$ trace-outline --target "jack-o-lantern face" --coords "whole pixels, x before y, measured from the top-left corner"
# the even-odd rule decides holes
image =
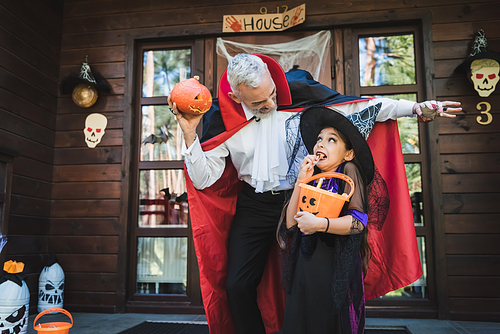
[[[301,197],[299,204],[299,211],[306,211],[311,213],[316,216],[319,212],[316,207],[317,201],[317,199],[313,197],[307,198],[309,197],[305,195]]]
[[[14,282],[10,281],[4,281],[0,286],[0,333],[5,334],[23,334],[27,333],[28,323],[29,291],[25,282],[23,281],[21,286]]]
[[[188,79],[181,82],[174,86],[173,90],[171,92],[171,102],[176,103],[177,109],[184,113],[197,114],[202,114],[208,111],[212,104],[212,97],[209,90],[199,82],[199,77],[195,76],[194,78]]]
[[[25,326],[27,321],[26,312],[26,304],[15,310],[4,319],[0,319],[0,328],[2,334],[5,333],[12,334],[16,333],[21,333],[21,329],[27,330],[27,325],[25,329]]]
[[[65,275],[61,267],[57,262],[49,266],[44,267],[40,275],[39,279],[38,302],[38,312],[41,312],[49,308],[63,308],[64,288]]]
[[[351,178],[346,175],[339,173],[319,173],[305,180],[299,184],[300,190],[297,208],[297,212],[308,212],[318,217],[338,218],[345,203],[349,200],[353,193],[354,189],[354,184]],[[344,193],[341,195],[334,192],[323,189],[320,189],[324,179],[332,177],[341,179],[347,182],[350,189],[350,194]],[[319,178],[318,185],[313,186],[308,183]]]
[[[62,304],[63,300],[64,284],[63,282],[55,283],[49,281],[39,290],[39,302],[45,302],[49,304]]]

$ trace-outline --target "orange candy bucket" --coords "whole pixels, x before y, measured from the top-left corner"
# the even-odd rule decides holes
[[[51,334],[65,334],[69,333],[69,328],[73,327],[73,319],[70,313],[64,309],[58,308],[51,308],[43,311],[37,315],[34,321],[33,325],[34,329],[38,332],[38,334],[42,333]],[[36,325],[37,320],[42,316],[49,313],[54,313],[52,312],[57,312],[62,313],[66,315],[71,319],[71,323],[63,322],[50,322]]]
[[[299,184],[300,190],[299,201],[297,209],[297,212],[304,211],[309,212],[318,217],[337,218],[339,215],[346,201],[349,201],[354,191],[354,183],[350,177],[341,173],[331,172],[329,173],[319,173],[308,178]],[[321,189],[322,179],[332,177],[341,179],[347,182],[350,186],[350,194],[342,194],[342,195]],[[320,179],[317,186],[313,186],[306,184],[316,179]]]

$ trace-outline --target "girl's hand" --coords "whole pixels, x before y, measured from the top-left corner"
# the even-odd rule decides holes
[[[312,155],[307,155],[304,159],[300,166],[299,173],[297,179],[296,184],[302,183],[302,181],[309,177],[313,175],[314,169],[315,164],[317,163],[318,159],[316,156]]]
[[[297,225],[301,232],[307,235],[312,234],[319,231],[323,232],[325,229],[326,219],[319,218],[308,212],[299,212],[293,217],[297,221]]]

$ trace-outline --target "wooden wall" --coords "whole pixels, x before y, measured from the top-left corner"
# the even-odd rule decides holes
[[[31,32],[17,34],[29,39],[21,43],[17,52],[25,57],[50,60],[35,67],[28,65],[30,59],[13,59],[11,69],[0,68],[16,79],[16,86],[7,88],[2,84],[0,103],[11,103],[11,95],[28,107],[17,112],[8,107],[10,118],[27,117],[29,126],[16,127],[14,119],[5,131],[3,121],[0,125],[1,139],[15,137],[22,154],[16,164],[12,221],[24,229],[14,231],[18,235],[27,233],[25,227],[42,226],[51,208],[50,235],[46,236],[46,229],[29,230],[32,237],[18,241],[32,253],[46,250],[48,240],[51,247],[57,251],[67,275],[66,303],[74,310],[122,311],[125,299],[127,224],[128,174],[131,122],[130,113],[132,96],[124,94],[131,91],[131,69],[130,38],[191,38],[195,35],[220,35],[223,14],[257,13],[262,5],[273,11],[282,4],[293,8],[304,0],[280,1],[207,1],[64,0],[64,7],[59,79],[79,69],[86,54],[93,70],[101,72],[113,86],[111,94],[101,96],[95,106],[88,110],[76,107],[68,97],[60,97],[57,106],[57,117],[53,119],[56,64],[58,60],[57,43],[42,52],[38,39],[28,37],[37,33],[53,42],[53,30],[39,23],[43,19],[54,25],[53,15],[40,15],[28,23],[37,25],[37,32],[12,18],[13,24]],[[464,102],[465,114],[452,121],[438,121],[440,161],[432,162],[440,165],[443,208],[436,208],[444,235],[435,237],[442,245],[445,267],[439,267],[448,295],[440,301],[447,304],[445,315],[455,319],[500,320],[500,301],[497,281],[500,277],[500,248],[496,245],[500,232],[499,188],[500,184],[499,163],[500,159],[499,130],[500,90],[487,100],[493,105],[494,122],[486,127],[474,122],[478,112],[474,107],[480,99],[464,77],[453,73],[453,69],[469,54],[473,34],[480,28],[484,28],[491,49],[500,51],[500,1],[451,0],[371,1],[322,1],[307,1],[306,23],[293,29],[322,29],[345,25],[410,19],[415,14],[432,14],[432,30],[435,64],[435,96],[441,99],[458,99]],[[82,130],[86,115],[91,112],[103,113],[109,121],[103,141],[94,149],[88,149],[84,143]],[[18,62],[25,64],[21,73],[15,72]],[[2,19],[2,29],[10,29]],[[24,253],[18,248],[11,253]],[[40,84],[41,76],[47,84]],[[26,77],[26,71],[35,75]]]
[[[499,25],[500,3],[471,5],[467,8],[474,12],[476,8],[482,7],[488,11],[467,22],[443,22],[434,25],[434,50],[436,77],[435,85],[437,98],[444,100],[459,100],[463,102],[464,114],[449,122],[441,120],[439,124],[440,169],[442,174],[442,186],[443,220],[445,236],[444,243],[446,251],[446,266],[450,314],[453,319],[468,320],[500,320],[500,290],[494,282],[498,282],[500,278],[500,248],[497,241],[500,236],[500,136],[500,86],[487,98],[480,98],[464,75],[454,74],[453,69],[461,63],[469,53],[472,39],[471,35],[480,28],[484,29],[490,50],[500,51],[500,32],[493,27]],[[476,119],[481,114],[476,107],[479,102],[488,102],[491,106],[492,122],[487,125],[479,125]],[[484,114],[480,121],[486,122],[487,118]]]
[[[31,294],[31,307],[37,306],[38,275],[45,265],[49,248],[49,221],[51,209],[52,181],[58,86],[59,62],[63,6],[62,1],[34,1],[22,0],[14,1],[0,0],[0,145],[17,151],[21,154],[13,161],[12,193],[8,231],[8,242],[4,251],[7,259],[25,262],[25,272],[29,277],[27,281]]]

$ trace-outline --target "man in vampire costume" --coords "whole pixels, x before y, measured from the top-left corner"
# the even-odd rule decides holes
[[[412,283],[422,275],[415,234],[413,219],[397,126],[394,119],[420,112],[420,105],[410,101],[385,99],[365,99],[342,95],[315,81],[307,71],[293,70],[285,74],[280,65],[268,56],[240,54],[232,59],[220,81],[218,99],[204,117],[204,134],[200,141],[195,133],[201,117],[180,113],[169,99],[169,103],[183,131],[185,143],[181,152],[185,159],[186,179],[195,247],[199,265],[202,295],[208,322],[211,333],[275,333],[281,329],[284,307],[284,293],[280,287],[280,266],[275,239],[276,229],[285,200],[285,191],[293,188],[294,181],[287,177],[297,161],[302,161],[301,150],[291,152],[286,139],[291,128],[298,129],[299,117],[292,117],[309,105],[325,105],[347,115],[382,101],[382,106],[375,126],[369,139],[375,162],[387,184],[391,205],[384,224],[370,224],[372,259],[365,283],[367,300]],[[452,102],[443,102],[442,106],[457,106]],[[447,108],[459,112],[460,108]]]

